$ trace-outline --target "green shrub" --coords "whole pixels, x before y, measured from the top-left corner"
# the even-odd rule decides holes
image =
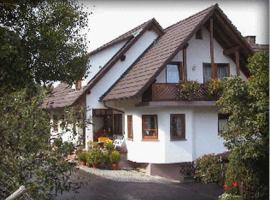
[[[200,84],[198,82],[194,81],[187,81],[185,82],[184,82],[180,84],[179,85],[179,98],[182,100],[190,100],[188,101],[195,99],[193,98],[197,98],[196,97],[199,92],[200,88]]]
[[[57,147],[60,147],[62,144],[62,139],[60,138],[56,138],[53,140],[53,144]]]
[[[110,155],[110,159],[111,163],[118,163],[120,161],[121,157],[120,153],[116,150],[112,151]]]
[[[71,155],[72,154],[74,150],[74,146],[73,143],[69,142],[64,142],[61,147],[61,149],[64,155]]]
[[[79,152],[77,155],[79,161],[81,161],[86,162],[87,160],[88,155],[89,157],[89,153],[85,151],[81,151],[83,152]]]
[[[96,148],[94,148],[90,150],[88,155],[87,158],[87,163],[90,165],[97,165],[101,164],[104,160],[103,153],[101,150],[102,149]]]
[[[114,147],[113,142],[106,142],[104,143],[104,147],[108,152],[112,152],[114,149]]]
[[[218,157],[213,154],[208,154],[210,155],[205,155],[200,158],[196,160],[195,167],[195,178],[200,181],[204,183],[217,183],[222,184],[223,180],[223,175],[222,177],[223,172],[222,167],[223,167],[221,162]]]
[[[219,196],[218,200],[242,200],[241,196],[237,195],[230,194],[226,193],[223,193],[223,194]]]

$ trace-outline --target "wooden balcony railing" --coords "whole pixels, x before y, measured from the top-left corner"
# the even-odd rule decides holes
[[[163,83],[153,83],[151,89],[151,98],[148,98],[148,101],[183,101],[187,100],[192,101],[210,101],[217,100],[217,97],[215,97],[207,95],[207,91],[205,85],[203,84],[201,84],[199,90],[195,93],[188,99],[182,99],[180,96],[181,91],[180,90],[179,84]]]

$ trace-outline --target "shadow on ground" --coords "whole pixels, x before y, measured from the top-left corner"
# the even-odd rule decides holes
[[[185,184],[175,183],[147,183],[125,182],[121,182],[110,180],[84,172],[78,169],[74,174],[72,178],[77,184],[81,186],[76,192],[74,191],[66,192],[61,195],[57,196],[56,200],[104,200],[148,200],[213,200],[217,200],[219,195],[222,193],[222,188],[214,184],[209,184],[189,183]]]

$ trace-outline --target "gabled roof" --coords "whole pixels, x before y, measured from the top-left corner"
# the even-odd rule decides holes
[[[217,4],[216,4],[181,21],[165,29],[165,32],[146,53],[142,56],[140,60],[130,67],[129,71],[120,79],[118,81],[111,89],[104,94],[107,94],[103,97],[103,101],[106,101],[118,99],[123,99],[138,96],[140,95],[151,85],[155,78],[161,71],[164,67],[176,54],[180,50],[184,47],[197,30],[201,28],[210,18],[215,13],[225,21],[237,38],[237,42],[241,43],[244,48],[246,53],[252,52],[251,47],[245,40],[218,6]]]
[[[123,41],[131,39],[133,37],[134,37],[147,26],[150,24],[148,23],[155,23],[160,31],[162,32],[163,31],[162,27],[158,24],[156,20],[153,18],[143,23],[136,27],[121,35],[109,42],[105,44],[90,52],[89,55],[93,55],[115,44]]]
[[[53,90],[45,99],[41,107],[45,109],[54,109],[66,107],[71,106],[83,92],[83,89],[77,90],[70,88],[72,87],[64,83],[60,83],[57,87],[53,89]]]
[[[88,91],[102,78],[105,73],[111,69],[111,68],[129,48],[141,37],[144,32],[150,28],[152,28],[156,30],[158,34],[162,34],[163,30],[157,21],[153,17],[153,19],[147,21],[131,30],[115,39],[108,43],[89,53],[90,56],[110,46],[126,39],[128,40],[124,46],[106,63],[103,67],[88,83],[83,89],[76,91],[66,84],[62,83],[53,90],[52,94],[46,97],[43,103],[42,107],[46,109],[52,109],[66,107],[73,105],[78,99]]]

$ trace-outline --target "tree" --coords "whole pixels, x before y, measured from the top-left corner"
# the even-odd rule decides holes
[[[57,1],[51,0],[22,0],[20,1],[3,1],[0,5],[0,69],[0,85],[6,90],[14,90],[30,86],[36,83],[41,84],[46,84],[52,81],[62,81],[70,84],[75,80],[82,78],[87,68],[86,39],[81,30],[87,26],[87,13],[83,11],[81,7],[74,0],[61,0]]]
[[[222,132],[221,136],[225,139],[225,144],[231,152],[229,159],[229,168],[226,179],[233,182],[232,178],[239,180],[243,183],[244,191],[242,192],[246,193],[248,189],[253,188],[252,195],[257,199],[268,199],[268,178],[269,154],[268,155],[269,146],[269,70],[268,66],[269,60],[268,53],[264,52],[260,52],[248,59],[248,68],[250,72],[250,76],[246,82],[237,77],[227,79],[224,83],[224,89],[223,94],[217,103],[220,107],[221,112],[225,113],[230,115],[226,129]]]
[[[0,118],[0,199],[4,199],[9,194],[14,191],[21,185],[25,185],[29,193],[33,199],[51,199],[53,194],[70,189],[69,175],[73,167],[65,160],[66,150],[70,151],[70,146],[63,144],[51,144],[50,139],[50,130],[51,126],[48,114],[40,106],[46,91],[40,86],[55,81],[62,81],[70,84],[81,78],[87,69],[86,38],[81,34],[81,30],[87,26],[87,14],[74,0],[26,0],[16,1],[8,0],[0,2]],[[68,114],[72,117],[77,115]]]

